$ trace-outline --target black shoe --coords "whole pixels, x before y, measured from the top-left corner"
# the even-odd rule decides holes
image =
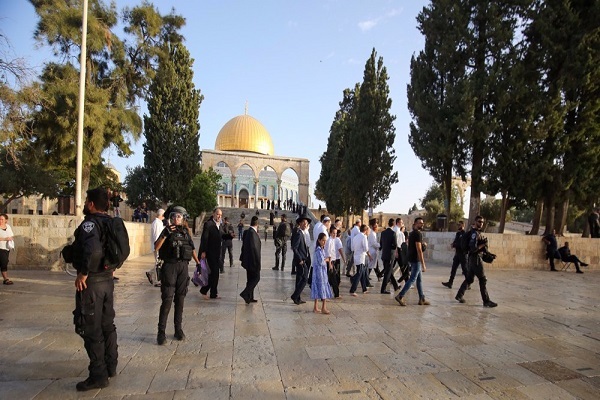
[[[391,294],[391,292],[387,290],[379,292],[382,294]]]
[[[579,270],[577,270],[576,273],[584,274],[583,273],[583,271]]]
[[[365,286],[368,288],[373,288],[374,286],[370,283]]]
[[[147,272],[145,273],[148,280],[150,284],[153,284],[152,278],[150,272]]]
[[[555,272],[559,271],[557,269],[553,268],[551,268],[551,271]]]
[[[220,269],[220,274],[223,274],[224,273],[224,269]]]
[[[442,285],[450,289],[452,289],[452,283],[450,282],[442,282]]]
[[[291,298],[293,299],[291,300],[295,303],[294,304],[298,305],[300,304],[300,300],[298,299]]]
[[[471,286],[470,284],[467,286],[467,290],[471,290]]]
[[[179,341],[182,341],[186,339],[186,337],[184,333],[180,328],[178,331],[177,329],[174,335],[175,339]]]
[[[80,382],[76,384],[76,387],[77,391],[86,391],[94,389],[98,389],[107,387],[109,384],[108,379],[100,380],[96,380],[90,377],[85,380]]]
[[[257,300],[255,299],[250,299],[250,302],[253,303],[257,303]]]
[[[348,277],[353,277],[348,273],[346,273],[345,276]]]
[[[490,300],[489,300],[483,304],[484,306],[485,307],[492,308],[497,306],[497,303],[494,302]]]
[[[157,335],[157,344],[160,345],[164,345],[166,342],[166,337],[164,332],[159,332]]]
[[[113,276],[113,280],[115,281],[119,281],[119,278],[115,276]]]
[[[291,275],[296,275],[296,272],[295,271],[291,271]]]
[[[462,296],[456,295],[455,299],[460,303],[464,303],[466,302]]]
[[[108,368],[108,377],[111,378],[116,376],[117,374],[116,368],[112,369],[114,368]]]
[[[276,266],[277,267],[273,267],[272,270],[278,270],[280,269]]]
[[[589,266],[589,264],[581,262],[580,264],[582,265],[580,266],[587,267]]]
[[[247,304],[251,303],[250,302],[250,299],[246,297],[241,293],[240,292],[240,297],[242,297],[246,303]]]

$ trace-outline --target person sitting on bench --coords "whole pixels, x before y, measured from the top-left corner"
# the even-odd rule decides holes
[[[588,264],[583,262],[575,255],[571,254],[569,246],[569,242],[565,242],[564,246],[558,249],[558,251],[561,256],[561,260],[564,262],[571,262],[575,265],[577,273],[583,273],[580,268],[580,265],[584,267],[588,267]]]

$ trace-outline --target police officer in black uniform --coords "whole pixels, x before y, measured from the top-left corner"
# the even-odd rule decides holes
[[[187,212],[183,207],[177,206],[170,211],[168,224],[164,229],[155,243],[155,248],[159,253],[159,258],[164,261],[161,271],[161,297],[162,301],[159,316],[157,339],[158,346],[166,343],[165,331],[167,320],[171,307],[171,302],[175,304],[174,318],[175,340],[185,340],[185,335],[182,329],[182,320],[185,297],[187,293],[190,279],[188,269],[189,261],[193,258],[198,265],[199,260],[196,254],[194,244],[188,227],[185,221],[188,217]]]
[[[83,211],[85,219],[75,231],[74,254],[73,264],[78,272],[75,283],[77,289],[76,298],[76,307],[73,313],[76,332],[83,338],[86,351],[90,360],[89,369],[89,378],[76,384],[76,390],[83,391],[107,387],[109,383],[108,378],[116,375],[117,361],[118,357],[116,328],[114,324],[115,313],[113,303],[114,285],[113,281],[112,270],[104,268],[103,257],[103,246],[101,228],[104,224],[102,220],[110,218],[107,213],[109,205],[108,193],[104,188],[88,189]]]
[[[458,221],[458,229],[456,233],[455,238],[451,245],[451,247],[455,249],[455,254],[453,259],[453,263],[451,269],[450,277],[448,282],[442,282],[442,284],[450,289],[452,288],[453,283],[457,270],[459,263],[463,274],[466,278],[467,272],[467,254],[463,251],[461,246],[462,240],[463,235],[466,234],[463,221]]]
[[[474,276],[478,278],[480,289],[484,307],[496,307],[498,304],[490,300],[486,287],[487,280],[484,272],[482,259],[481,258],[483,253],[487,252],[487,248],[488,240],[481,233],[484,222],[484,218],[478,215],[475,219],[475,227],[467,234],[470,235],[468,259],[468,266],[466,278],[462,284],[455,298],[455,299],[461,303],[465,303],[464,294],[468,286],[474,282]]]

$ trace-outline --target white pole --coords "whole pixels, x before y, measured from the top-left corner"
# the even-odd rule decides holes
[[[76,216],[82,216],[82,169],[83,147],[83,135],[85,92],[86,64],[86,57],[87,47],[86,43],[87,31],[87,22],[88,0],[83,0],[82,34],[82,39],[80,61],[80,79],[79,94],[78,115],[77,138],[76,190],[75,199],[75,212]]]

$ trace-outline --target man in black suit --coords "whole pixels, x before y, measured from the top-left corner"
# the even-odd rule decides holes
[[[206,259],[210,270],[209,275],[208,284],[200,289],[200,293],[208,300],[208,290],[210,290],[210,299],[219,299],[218,292],[218,285],[220,270],[222,269],[221,258],[221,249],[223,237],[220,230],[222,211],[218,208],[213,211],[212,217],[204,225],[201,238],[200,247],[201,259]]]
[[[254,297],[254,290],[260,280],[261,260],[261,242],[257,231],[258,229],[258,217],[253,216],[251,220],[250,227],[244,236],[243,241],[240,258],[241,263],[247,274],[247,283],[245,288],[240,294],[246,303],[257,302]]]
[[[295,290],[291,297],[295,304],[297,305],[305,303],[305,301],[301,300],[301,294],[307,282],[311,261],[309,249],[310,237],[308,230],[308,226],[312,219],[305,214],[302,214],[297,218],[296,223],[297,225],[292,232],[291,245],[293,253],[293,258],[292,265],[296,272],[296,283]]]
[[[388,222],[388,228],[383,231],[380,236],[381,256],[384,265],[383,274],[383,279],[380,292],[383,294],[391,294],[387,289],[388,282],[391,282],[395,291],[399,289],[398,284],[392,274],[392,263],[395,257],[397,247],[396,238],[396,234],[393,229],[395,220],[391,217]]]

